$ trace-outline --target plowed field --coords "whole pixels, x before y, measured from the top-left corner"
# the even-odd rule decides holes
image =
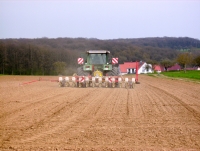
[[[156,151],[165,150],[176,150],[180,151],[185,150],[200,150],[200,84],[196,83],[176,80],[152,77],[141,75],[139,80],[141,84],[137,84],[134,89],[116,88],[76,88],[58,87],[58,83],[49,81],[32,81],[39,79],[39,77],[29,76],[0,76],[0,150],[72,150],[136,150],[151,150]],[[50,79],[58,79],[58,77],[44,77]],[[33,83],[22,84],[28,81]]]

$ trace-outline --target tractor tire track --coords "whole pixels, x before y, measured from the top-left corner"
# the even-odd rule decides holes
[[[149,84],[149,86],[153,88],[158,90],[159,91],[163,92],[171,97],[175,100],[180,104],[194,116],[194,119],[195,117],[200,125],[200,113],[191,107],[183,101],[174,95],[164,90]]]
[[[58,88],[55,83],[39,83],[28,86],[27,89],[23,89],[18,92],[13,93],[11,97],[3,91],[3,93],[8,100],[3,100],[4,103],[8,103],[5,111],[9,113],[18,109],[22,108],[21,112],[19,111],[1,118],[3,122],[0,126],[0,150],[60,150],[150,150],[154,151],[161,150],[200,150],[200,132],[198,116],[200,103],[198,94],[199,90],[199,85],[179,81],[150,77],[141,75],[139,80],[140,84],[136,84],[134,89],[116,88]],[[41,98],[41,102],[29,106],[29,103],[38,102]],[[14,99],[20,94],[20,99]],[[21,100],[18,104],[14,101]],[[188,86],[188,91],[184,88]],[[37,97],[38,93],[42,95]]]
[[[63,129],[67,132],[74,127],[80,123],[82,123],[82,126],[85,122],[84,121],[86,120],[86,125],[80,127],[83,129],[86,127],[90,126],[90,122],[91,123],[98,117],[97,114],[101,106],[105,101],[105,99],[100,99],[102,100],[96,99],[88,103],[87,106],[81,106],[81,101],[87,100],[89,98],[93,95],[93,91],[94,92],[98,89],[94,89],[88,93],[84,95],[80,98],[75,101],[73,101],[73,104],[68,104],[67,107],[73,107],[77,105],[77,109],[75,108],[69,110],[73,111],[75,111],[71,114],[72,115],[68,117],[62,122],[61,122],[59,126],[52,127],[49,131],[48,129],[41,133],[37,133],[30,137],[31,138],[23,139],[23,142],[31,142],[37,140],[44,139],[49,136],[55,135],[56,138],[58,133],[59,135],[59,131],[63,131]],[[38,127],[44,125],[42,124],[46,124],[43,120],[42,122],[44,123],[39,123]],[[54,114],[48,118],[54,118],[52,117],[56,114]],[[62,110],[66,108],[66,106],[63,106]],[[92,117],[91,118],[88,122],[88,117]],[[76,135],[74,131],[72,135]],[[45,121],[48,121],[46,118]],[[98,96],[99,94],[95,95]],[[69,112],[71,111],[67,111]],[[88,95],[89,94],[91,95]],[[37,127],[36,128],[37,130]]]
[[[21,137],[23,134],[24,133],[32,133],[28,131],[33,131],[33,127],[35,129],[40,129],[38,128],[43,126],[41,125],[48,124],[49,120],[50,119],[51,119],[59,115],[63,111],[67,109],[65,108],[69,108],[73,106],[74,106],[80,102],[85,98],[88,97],[91,92],[87,92],[87,93],[80,97],[70,103],[68,102],[64,102],[56,106],[50,110],[48,111],[52,114],[50,114],[44,118],[43,118],[37,122],[36,122],[33,124],[29,126],[22,129],[21,129],[20,133],[14,134],[12,133],[2,140],[2,143],[9,140],[9,142],[12,136],[13,138],[15,134],[17,137],[17,135]],[[59,93],[58,95],[38,101],[32,104],[32,105],[36,103],[38,103],[42,101],[48,101],[46,100],[50,99],[49,101],[53,99],[56,99],[59,95],[59,97],[61,96]],[[23,109],[26,110],[28,109],[24,107]],[[97,89],[93,89],[94,92]],[[25,106],[27,107],[31,106],[29,105]],[[67,93],[63,93],[61,94],[65,94]],[[53,112],[53,113],[50,112],[54,111]],[[70,90],[69,92],[71,92]]]
[[[4,113],[1,115],[0,116],[0,120],[2,118],[6,118],[4,117],[15,114],[19,112],[23,112],[23,110],[27,110],[25,109],[32,107],[30,106],[40,105],[41,103],[42,102],[47,101],[51,101],[51,99],[57,98],[62,95],[67,93],[61,93],[59,94],[55,94],[57,95],[50,96],[46,98],[40,99],[39,100],[24,106],[14,110],[10,112]],[[71,91],[67,92],[69,93],[73,91],[72,89]]]

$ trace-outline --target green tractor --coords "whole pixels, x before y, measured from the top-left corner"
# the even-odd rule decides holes
[[[118,76],[120,75],[120,71],[118,65],[118,58],[112,58],[112,60],[109,59],[109,57],[110,51],[104,50],[90,50],[86,52],[87,56],[87,57],[84,64],[84,62],[83,58],[78,58],[78,64],[82,65],[84,66],[80,66],[77,70],[77,75],[80,76],[91,76],[96,77],[113,76]]]
[[[87,56],[85,63],[83,58],[78,58],[78,64],[81,66],[77,68],[77,73],[73,75],[71,79],[68,77],[63,78],[59,76],[59,80],[60,86],[65,86],[82,87],[107,87],[111,88],[117,87],[121,88],[124,84],[124,87],[128,88],[132,88],[135,83],[135,77],[130,80],[131,79],[127,78],[124,79],[121,75],[118,65],[118,58],[114,58],[110,59],[109,58],[110,51],[104,50],[90,50],[86,52]]]

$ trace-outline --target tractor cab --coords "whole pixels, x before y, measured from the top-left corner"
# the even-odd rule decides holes
[[[97,73],[102,73],[99,75],[103,76],[107,75],[105,74],[112,70],[112,65],[109,61],[109,57],[110,51],[104,50],[90,50],[86,52],[87,56],[85,63],[83,58],[79,58],[78,60],[82,60],[77,62],[81,65],[83,65],[82,68],[83,71],[82,72],[80,68],[78,68],[78,76],[79,74],[88,75],[95,75]]]
[[[118,71],[118,67],[114,66],[117,64],[118,64],[118,58],[112,58],[112,63],[109,57],[110,51],[104,50],[90,50],[86,52],[87,57],[85,61],[85,63],[83,58],[78,58],[78,64],[82,65],[77,69],[77,74],[80,75],[85,75],[98,76],[100,77],[108,75],[117,76],[119,72]]]
[[[87,51],[87,64],[97,65],[101,65],[109,63],[108,62],[108,56],[110,52],[111,51],[101,50],[95,50],[97,51],[93,50],[95,51],[89,50],[91,51]]]
[[[106,75],[107,72],[112,70],[112,64],[109,63],[109,57],[110,51],[102,50],[90,50],[86,52],[87,56],[86,61],[83,65],[83,71],[87,72],[91,75],[95,75],[97,73],[102,73],[98,75],[104,76],[102,75]]]

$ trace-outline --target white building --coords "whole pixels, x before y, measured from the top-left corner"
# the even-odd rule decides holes
[[[150,73],[154,72],[152,70],[152,65],[150,64],[145,63],[147,62],[124,62],[124,64],[119,64],[119,67],[122,75],[127,74],[135,74],[136,72],[136,66],[138,63],[138,74],[143,74]]]

